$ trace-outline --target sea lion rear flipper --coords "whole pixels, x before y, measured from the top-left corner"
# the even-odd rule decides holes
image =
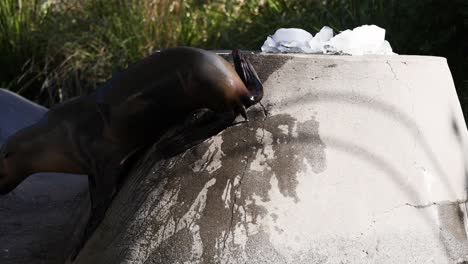
[[[217,134],[232,124],[236,117],[232,112],[216,112],[206,109],[198,109],[185,119],[184,123],[172,128],[162,136],[157,144],[160,152],[164,158],[168,158],[180,153],[196,145]]]
[[[74,260],[85,245],[104,218],[105,214],[113,199],[117,191],[118,186],[119,172],[114,170],[108,170],[106,175],[102,175],[99,179],[103,179],[106,181],[100,181],[95,177],[91,175],[88,176],[89,190],[90,199],[91,205],[91,210],[89,219],[85,228],[83,236],[81,240],[74,251],[71,256],[71,260]]]

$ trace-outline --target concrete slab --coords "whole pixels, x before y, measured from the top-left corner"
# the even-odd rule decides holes
[[[150,152],[116,198],[104,221],[75,263],[412,263],[461,263],[468,260],[466,196],[468,168],[467,163],[468,135],[449,69],[444,58],[409,56],[346,56],[253,54],[250,58],[265,86],[264,104],[269,112],[267,117],[259,106],[249,110],[250,122],[230,128],[200,145],[174,158],[157,162],[153,160]]]
[[[44,173],[31,176],[17,187],[14,191],[5,196],[0,196],[0,263],[12,264],[25,263],[63,263],[69,250],[69,241],[80,214],[76,210],[82,201],[87,202],[87,178],[82,175],[73,175]],[[0,145],[14,132],[35,122],[40,119],[47,109],[4,89],[0,89]]]

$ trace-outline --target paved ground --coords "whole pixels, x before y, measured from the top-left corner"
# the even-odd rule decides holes
[[[77,217],[76,209],[87,197],[87,178],[82,175],[70,175],[45,173],[31,176],[10,194],[0,197],[0,263],[10,264],[31,263],[63,263],[68,250]],[[36,121],[48,110],[7,91],[0,89],[0,145],[15,131]]]

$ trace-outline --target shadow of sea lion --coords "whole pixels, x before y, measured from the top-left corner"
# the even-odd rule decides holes
[[[83,199],[87,199],[87,178],[82,175],[77,175],[53,173],[44,173],[31,176],[22,183],[10,194],[0,197],[0,263],[63,263],[66,257],[65,253],[68,240],[74,229],[77,217],[76,210]],[[36,122],[46,113],[47,109],[9,91],[0,88],[0,145],[3,145],[7,138],[18,130]]]

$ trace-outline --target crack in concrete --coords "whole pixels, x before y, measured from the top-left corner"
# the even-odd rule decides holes
[[[262,135],[260,139],[260,144],[263,145],[264,136],[265,136],[265,130],[266,122],[262,122]],[[265,113],[265,117],[263,121],[265,121],[268,117],[267,113]],[[262,154],[264,154],[264,150],[262,152]],[[263,150],[264,148],[264,146],[263,146]]]
[[[243,172],[240,178],[236,189],[232,188],[234,196],[231,208],[231,214],[229,227],[227,231],[224,236],[223,241],[223,251],[224,251],[226,247],[226,243],[230,232],[232,232],[232,230],[234,222],[235,208],[237,204],[237,196],[236,191],[242,187],[242,182],[247,170],[247,167],[249,163],[249,158],[247,157]]]
[[[207,170],[208,166],[208,165],[212,163],[216,154],[218,150],[216,149],[213,151],[212,151],[208,148],[207,152],[207,156],[205,160],[200,166],[198,170],[198,171],[202,171]],[[211,147],[212,143],[213,144],[215,143],[213,142],[212,141],[209,147]],[[196,169],[195,165],[194,168],[195,169]]]
[[[214,155],[214,153],[208,150],[209,152],[207,157],[205,161],[200,167],[200,171],[206,170],[206,169],[208,165],[212,160]]]
[[[428,208],[433,206],[450,205],[460,205],[468,203],[468,198],[463,200],[450,201],[430,202],[426,204],[422,204],[418,205],[419,204],[404,203],[406,204],[396,206],[377,215],[379,216],[387,214],[397,209],[407,206],[413,207],[419,209],[423,209]],[[375,216],[374,219],[375,221]]]
[[[260,144],[263,145],[263,142],[265,134],[265,124],[263,124],[262,127],[262,135],[260,139]],[[264,149],[265,147],[263,146],[262,154],[264,154]]]
[[[398,80],[397,76],[393,68],[388,60],[387,59],[386,63],[390,68],[391,72],[393,73],[395,81],[396,80]]]
[[[435,202],[431,202],[426,204],[416,205],[408,203],[405,203],[406,206],[410,206],[418,209],[422,209],[434,206],[449,205],[460,205],[468,203],[468,197],[467,199],[461,200],[457,199],[456,201],[447,201]]]
[[[371,229],[375,227],[375,225],[379,218],[380,218],[384,215],[391,213],[393,211],[401,208],[407,206],[413,207],[417,209],[423,209],[428,208],[433,206],[450,205],[458,205],[467,204],[468,202],[468,198],[463,200],[449,201],[432,202],[425,204],[417,205],[409,203],[407,203],[400,205],[394,207],[376,215],[374,215],[371,222],[365,230],[365,231],[361,232],[361,237]]]
[[[260,102],[259,103],[259,104],[262,108],[264,116],[265,116],[263,120],[264,121],[269,117],[269,113],[265,106]]]

